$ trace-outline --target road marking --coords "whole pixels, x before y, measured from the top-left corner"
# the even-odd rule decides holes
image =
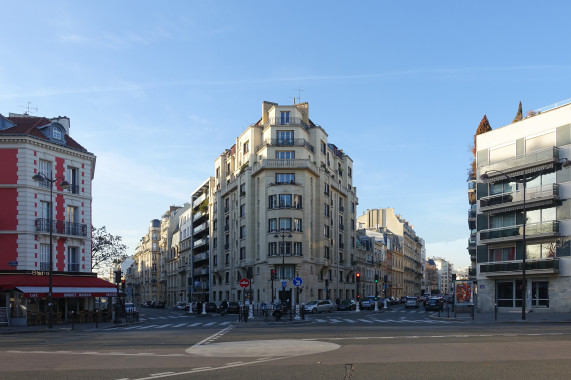
[[[225,326],[223,325],[227,325],[231,323],[231,321],[228,321],[220,323],[220,325]]]
[[[139,328],[142,329],[146,329],[158,326],[160,325],[148,325],[150,326],[146,326]]]
[[[204,325],[205,326],[210,326],[216,324],[216,322],[211,322]]]
[[[364,319],[360,319],[357,321],[360,321],[368,323],[374,323],[372,321]]]
[[[351,323],[355,323],[357,322],[351,319],[342,319],[345,321]]]
[[[171,324],[166,324],[164,325],[158,326],[157,329],[159,329],[167,327],[173,325]]]
[[[321,323],[326,322],[326,320],[320,319],[315,319],[315,321]]]
[[[202,345],[203,343],[211,341],[223,335],[235,327],[232,325],[231,325],[220,331],[206,338],[192,346],[192,348],[198,347]]]
[[[188,326],[189,327],[194,327],[199,325],[202,323],[195,323]]]
[[[343,321],[336,319],[335,319],[330,319],[330,321],[334,323],[339,323]]]
[[[168,375],[176,373],[174,372],[170,371],[172,372],[167,372],[159,373],[151,374],[150,376],[156,377],[157,376],[161,376]]]
[[[186,325],[186,323],[181,323],[183,324],[180,324],[172,326],[173,328],[180,327]]]

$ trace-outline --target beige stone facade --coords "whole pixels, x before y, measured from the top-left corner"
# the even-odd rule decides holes
[[[246,289],[254,302],[268,302],[277,297],[302,302],[323,298],[355,298],[354,271],[356,229],[355,225],[357,198],[352,176],[353,162],[343,151],[328,141],[328,136],[324,129],[309,119],[309,107],[307,103],[282,106],[274,103],[263,102],[261,119],[246,129],[223,154],[216,158],[214,184],[211,195],[210,222],[210,242],[211,300],[217,302],[224,300],[244,300],[244,291],[239,285],[239,279],[251,277],[251,288]],[[292,282],[293,277],[301,277],[303,283],[297,288]],[[298,289],[302,292],[296,300]],[[277,278],[272,280],[273,270]]]

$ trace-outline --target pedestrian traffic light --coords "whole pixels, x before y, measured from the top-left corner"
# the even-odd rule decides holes
[[[360,273],[356,273],[356,281],[359,282],[361,277]]]

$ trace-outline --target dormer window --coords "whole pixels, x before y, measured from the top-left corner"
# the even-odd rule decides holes
[[[53,127],[52,130],[52,135],[54,139],[61,140],[62,138],[62,133],[60,129],[56,127]]]

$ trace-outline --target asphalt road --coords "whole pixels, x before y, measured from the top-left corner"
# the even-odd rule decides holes
[[[264,323],[234,324],[235,316],[198,318],[167,310],[143,311],[145,321],[140,328],[17,334],[0,336],[0,379],[228,379],[264,378],[271,379],[479,379],[568,379],[571,367],[571,324],[526,324],[422,323],[425,318],[403,310],[387,315],[339,313],[314,317],[325,321],[296,324],[268,324]],[[366,322],[358,320],[393,319],[394,323]],[[342,320],[333,323],[330,319]]]

